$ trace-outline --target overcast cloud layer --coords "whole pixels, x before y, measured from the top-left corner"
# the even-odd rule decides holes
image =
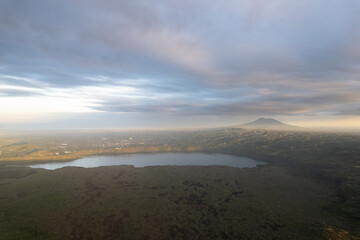
[[[87,1],[83,0],[41,1],[0,0],[0,112],[7,117],[23,113],[60,113],[84,113],[106,118],[121,119],[121,113],[131,122],[131,118],[153,116],[148,120],[156,123],[156,115],[167,118],[173,116],[172,121],[188,115],[197,118],[211,117],[268,116],[360,116],[360,0],[273,0],[247,0],[229,1],[215,0],[151,1],[99,0]]]

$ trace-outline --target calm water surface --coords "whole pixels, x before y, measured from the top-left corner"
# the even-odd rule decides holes
[[[128,154],[112,156],[97,156],[87,157],[67,162],[60,162],[46,163],[30,165],[31,168],[41,168],[51,170],[66,167],[78,167],[91,168],[103,166],[126,165],[132,165],[135,167],[158,166],[173,165],[189,165],[206,166],[217,165],[244,168],[251,168],[261,164],[263,164],[263,162],[258,161],[245,157],[221,154],[190,153],[159,153],[157,154]]]

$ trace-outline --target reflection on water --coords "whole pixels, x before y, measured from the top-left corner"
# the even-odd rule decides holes
[[[242,168],[256,167],[258,165],[264,163],[245,157],[235,156],[231,155],[219,154],[191,153],[160,153],[156,154],[131,154],[112,156],[99,156],[87,157],[67,162],[46,163],[30,165],[31,168],[42,168],[50,170],[71,166],[78,167],[91,168],[103,166],[124,165],[132,165],[136,167],[156,166],[173,165],[192,165],[205,166],[218,165]]]

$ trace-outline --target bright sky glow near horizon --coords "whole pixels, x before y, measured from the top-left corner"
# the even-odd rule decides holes
[[[97,0],[92,1],[78,0],[48,1],[0,0],[0,129],[28,129],[127,128],[131,129],[213,127],[239,124],[254,120],[259,117],[271,117],[303,127],[347,129],[360,129],[360,0],[281,0],[179,1],[157,0],[153,1]]]

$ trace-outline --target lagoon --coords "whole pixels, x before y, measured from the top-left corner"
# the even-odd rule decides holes
[[[75,167],[92,168],[104,166],[129,165],[139,168],[151,166],[188,166],[192,165],[199,166],[211,166],[215,165],[220,166],[225,166],[241,168],[251,168],[264,163],[245,157],[222,154],[191,153],[157,153],[155,154],[128,154],[112,156],[92,156],[66,162],[57,162],[45,163],[30,165],[31,168],[41,168],[49,170],[53,170],[65,167]]]

